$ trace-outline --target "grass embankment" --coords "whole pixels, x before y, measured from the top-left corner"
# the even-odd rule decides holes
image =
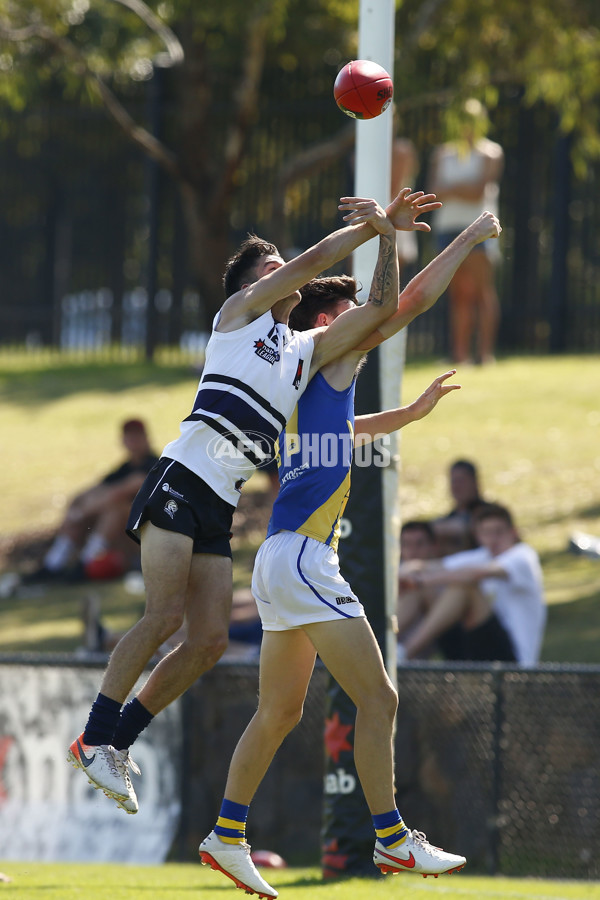
[[[467,457],[479,465],[485,496],[510,506],[525,539],[537,549],[543,561],[550,614],[542,658],[549,661],[600,662],[600,563],[567,552],[569,535],[577,530],[600,534],[600,426],[599,361],[594,357],[560,357],[556,358],[514,358],[486,368],[463,368],[456,377],[464,387],[444,400],[429,418],[406,429],[402,436],[401,506],[403,519],[434,516],[448,510],[447,465],[456,458]],[[4,482],[0,512],[0,536],[4,541],[34,529],[50,529],[58,523],[68,497],[119,462],[118,431],[121,420],[134,416],[147,420],[157,450],[176,435],[178,423],[189,411],[198,378],[189,367],[169,365],[32,362],[24,358],[0,361],[0,410],[5,452],[2,470]],[[121,583],[32,591],[1,602],[0,650],[70,650],[80,642],[79,602],[86,591],[97,591],[110,626],[126,627],[138,616],[142,598],[127,593]],[[236,585],[247,586],[253,554],[262,537],[260,516],[252,518],[250,495],[239,509],[244,538],[236,540]],[[408,364],[403,381],[403,402],[411,400],[446,368],[442,363]],[[263,476],[256,476],[247,487],[248,494],[266,490]]]

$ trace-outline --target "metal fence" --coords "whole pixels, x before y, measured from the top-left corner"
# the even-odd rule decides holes
[[[600,666],[545,665],[530,670],[504,664],[413,663],[398,669],[399,706],[396,736],[396,783],[398,808],[409,826],[426,832],[431,842],[467,856],[469,872],[553,878],[599,879],[600,875],[600,774],[597,750],[600,739]],[[219,664],[199,680],[182,698],[179,772],[181,776],[181,816],[170,859],[197,860],[197,845],[213,826],[219,810],[233,748],[256,708],[258,684],[257,664]],[[329,675],[318,666],[310,683],[303,720],[284,742],[251,805],[247,834],[254,847],[277,851],[292,864],[317,864],[321,854],[320,838],[323,803],[324,747],[324,718]],[[0,741],[20,758],[27,755],[21,741],[38,742],[41,712],[36,713],[36,696],[31,695],[21,725],[6,718]],[[103,657],[82,662],[69,655],[25,654],[0,657],[0,690],[4,672],[10,674],[16,666],[103,667]],[[93,697],[102,672],[98,667],[97,678],[79,678],[79,718]],[[42,778],[40,798],[31,794],[38,777],[18,788],[22,806],[47,800]],[[43,702],[56,711],[64,731],[65,719],[61,698],[45,691]],[[63,779],[57,777],[54,796],[63,813],[73,801],[72,792],[56,793]],[[150,786],[140,783],[140,804]],[[86,806],[88,820],[92,822],[96,807]],[[144,739],[152,745],[152,724]],[[60,751],[57,767],[67,766]],[[365,803],[364,816],[371,821]]]
[[[99,109],[81,110],[61,101],[47,107],[4,116],[0,146],[0,227],[2,262],[0,269],[0,347],[55,347],[91,356],[103,349],[145,352],[149,316],[162,345],[201,348],[207,326],[205,304],[192,275],[186,248],[186,231],[176,184],[163,179],[160,192],[152,191],[148,164]],[[600,347],[600,164],[590,166],[585,176],[575,180],[569,158],[570,140],[559,134],[553,117],[543,106],[525,110],[518,96],[506,96],[494,112],[492,137],[504,146],[507,161],[501,188],[502,260],[497,273],[502,312],[499,340],[501,352],[597,351]],[[279,242],[273,200],[282,166],[301,150],[338,133],[342,125],[330,98],[301,92],[307,73],[298,72],[282,94],[294,97],[294,104],[280,102],[261,109],[230,216],[231,246],[251,229]],[[337,198],[352,187],[351,149],[331,164],[299,179],[290,189],[282,250],[307,247],[338,224]],[[430,149],[442,139],[439,108],[430,105],[401,113],[402,133],[413,138],[422,164],[416,187],[426,187]],[[408,350],[412,356],[446,353],[447,345],[446,305],[442,303],[410,326]],[[426,263],[434,253],[431,239],[420,236],[419,265]],[[145,98],[128,98],[137,120],[145,120]],[[150,253],[150,222],[157,222],[156,249]],[[174,118],[174,108],[165,108],[167,123]],[[220,272],[225,260],[214,260]],[[227,110],[214,111],[225,119]]]
[[[425,831],[434,843],[467,856],[470,871],[563,878],[600,878],[600,772],[597,765],[597,748],[600,735],[600,667],[546,666],[527,671],[506,665],[414,664],[398,669],[399,707],[396,738],[396,782],[398,807],[409,826]],[[186,694],[185,718],[190,756],[185,767],[188,774],[178,855],[189,856],[218,813],[231,753],[256,704],[257,674],[253,667],[219,665]],[[292,860],[300,847],[305,860],[315,862],[320,852],[323,762],[323,722],[328,676],[321,668],[313,676],[301,725],[286,739],[251,808],[248,833],[254,845],[273,849]]]

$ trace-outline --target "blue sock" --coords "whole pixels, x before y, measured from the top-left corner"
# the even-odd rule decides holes
[[[387,813],[372,816],[373,823],[378,841],[388,848],[393,848],[403,843],[408,833],[407,829],[397,809],[395,809]]]
[[[223,842],[231,844],[237,844],[245,841],[245,829],[249,806],[248,806],[224,799],[222,803],[220,813],[214,831]]]
[[[154,717],[143,705],[136,697],[129,702],[123,708],[111,742],[115,749],[120,750],[127,749],[132,745],[139,735],[150,723]]]
[[[111,744],[115,730],[119,721],[121,710],[121,703],[99,693],[92,706],[89,717],[83,736],[84,744],[95,746]]]

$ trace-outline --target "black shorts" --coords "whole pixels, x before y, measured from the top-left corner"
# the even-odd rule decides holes
[[[461,625],[457,625],[447,631],[438,638],[438,645],[444,657],[449,660],[470,661],[492,661],[517,662],[511,638],[494,613],[490,617],[482,624],[472,629],[465,629]]]
[[[197,475],[176,461],[163,457],[152,468],[133,502],[126,528],[127,534],[139,543],[139,527],[148,520],[157,527],[165,530],[187,535],[193,539],[193,552],[214,554],[232,558],[230,543],[232,519],[235,507],[225,501]]]

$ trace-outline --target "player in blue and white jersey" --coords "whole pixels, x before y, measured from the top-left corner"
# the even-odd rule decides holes
[[[352,443],[369,441],[429,414],[441,397],[460,386],[445,383],[455,370],[438,377],[415,402],[403,408],[353,418],[354,381],[364,352],[396,333],[440,297],[459,264],[478,242],[499,234],[499,223],[493,214],[483,214],[413,280],[400,295],[397,312],[356,348],[321,369],[312,379],[279,439],[280,487],[265,541],[256,556],[252,587],[263,625],[258,710],[240,740],[232,758],[221,813],[214,830],[200,845],[201,858],[249,890],[271,898],[278,895],[253,866],[245,838],[245,824],[250,802],[283,738],[299,720],[317,654],[357,707],[354,749],[356,766],[375,829],[374,863],[384,871],[407,871],[427,875],[459,871],[467,860],[432,846],[421,833],[407,829],[394,803],[392,733],[398,697],[387,675],[381,654],[358,597],[341,575],[336,551],[340,519],[349,494]],[[313,280],[303,290],[303,299],[292,315],[293,326],[301,330],[332,325],[355,304],[355,280],[343,276]],[[370,294],[398,289],[389,281],[384,285],[376,270]]]
[[[314,372],[349,350],[394,312],[398,299],[379,297],[339,318],[334,327],[294,334],[287,325],[290,313],[300,300],[299,288],[318,273],[343,258],[376,233],[389,263],[396,227],[429,230],[427,224],[414,221],[418,215],[437,207],[434,196],[403,189],[385,212],[373,199],[342,198],[340,207],[348,224],[286,264],[274,245],[251,236],[228,263],[224,281],[226,301],[214,321],[203,373],[190,415],[182,422],[180,436],[166,446],[135,500],[128,525],[129,533],[141,542],[141,559],[147,598],[144,616],[121,640],[113,652],[84,731],[69,748],[69,760],[84,771],[92,783],[132,814],[139,807],[129,774],[129,747],[154,716],[181,694],[218,660],[226,648],[232,595],[231,522],[241,487],[260,462],[268,459],[278,435]],[[137,696],[121,707],[157,648],[186,621],[186,639],[157,665]]]

